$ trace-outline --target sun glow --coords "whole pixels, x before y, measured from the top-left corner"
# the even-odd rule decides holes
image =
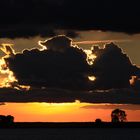
[[[10,71],[6,64],[5,60],[3,59],[5,58],[1,58],[0,61],[0,74],[4,74],[8,76],[7,77],[6,76],[2,82],[1,81],[1,86],[0,87],[11,87],[11,83],[18,82],[18,81],[15,77],[12,71]]]
[[[18,85],[18,81],[14,75],[14,73],[9,69],[8,64],[6,64],[5,58],[12,57],[14,57],[15,53],[16,52],[12,49],[12,45],[14,44],[1,44],[1,47],[0,48],[6,55],[0,59],[0,73],[1,75],[5,75],[5,76],[0,84],[0,88],[4,87],[8,87],[6,88],[11,87],[19,90],[23,89],[24,90],[29,90],[30,88],[30,86]]]
[[[75,107],[75,109],[80,107],[81,105],[80,101],[78,100],[74,101],[76,102],[70,103],[44,103],[46,102],[43,103],[37,103],[37,105],[40,104],[40,105],[42,108],[46,108],[51,109],[51,113],[50,111],[51,114],[64,113],[68,111],[68,110],[72,111]],[[41,109],[40,111],[42,112]]]
[[[77,100],[77,101],[70,103],[44,103],[46,102],[40,103],[17,103],[6,103],[6,105],[1,106],[0,110],[1,112],[1,114],[7,114],[9,113],[15,117],[15,121],[23,122],[24,121],[31,122],[35,122],[39,121],[44,122],[78,122],[85,121],[83,122],[90,120],[90,122],[93,118],[93,115],[91,115],[91,110],[90,112],[86,109],[85,109],[81,107],[88,105],[92,105],[88,103],[79,103],[81,102]],[[94,110],[92,113],[94,114]]]
[[[47,50],[46,46],[41,43],[47,42],[45,41],[47,40],[43,41],[38,41],[38,45],[42,47],[40,50],[40,51]]]
[[[130,80],[129,79],[130,85],[134,85],[135,83],[139,78],[136,76],[132,76]]]
[[[3,43],[1,45],[2,47],[0,49],[7,55],[15,54],[15,52],[12,48],[12,46],[15,44],[11,44]]]
[[[89,65],[93,65],[93,63],[96,57],[96,55],[92,53],[92,50],[87,50],[85,49],[84,51],[87,55],[87,61]]]
[[[105,104],[98,104],[82,103],[75,101],[77,102],[69,103],[44,103],[46,102],[40,103],[5,103],[5,105],[1,105],[0,109],[1,115],[8,115],[10,114],[15,117],[15,122],[87,122],[85,121],[91,122],[95,121],[96,118],[100,118],[104,121],[110,121],[110,116],[112,109],[117,105]],[[132,108],[132,110],[128,108],[127,110],[127,108],[125,109],[128,115],[128,120],[131,121],[139,121],[140,119],[140,111],[139,109],[134,111]],[[122,110],[123,109],[123,105],[121,105]]]
[[[121,42],[119,43],[124,42],[130,42],[132,40],[126,39],[119,39],[117,40],[97,40],[95,41],[91,40],[77,41],[73,43],[78,44],[87,44],[85,45],[90,44],[104,43],[107,43],[112,42],[116,43]]]
[[[88,76],[88,79],[91,81],[95,81],[96,79],[96,77],[92,76]]]

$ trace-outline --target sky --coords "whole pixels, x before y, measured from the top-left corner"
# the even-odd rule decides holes
[[[107,31],[95,30],[92,30],[88,31],[79,31],[75,32],[78,34],[73,39],[74,42],[86,41],[90,41],[91,42],[87,42],[79,43],[78,46],[84,49],[89,49],[94,45],[100,45],[102,48],[104,45],[105,44],[110,42],[114,42],[120,46],[123,50],[130,58],[133,63],[139,66],[140,65],[139,56],[139,51],[140,39],[140,35],[139,33],[135,34],[128,34],[124,33]],[[14,48],[16,52],[21,52],[24,48],[30,49],[35,47],[40,48],[40,47],[37,42],[39,41],[37,40],[45,40],[50,37],[46,37],[34,36],[36,37],[26,38],[17,38],[13,39],[7,38],[2,38],[0,39],[0,43],[7,43],[14,44],[13,47]],[[66,31],[62,30],[58,30],[57,32],[56,30],[56,35],[64,34],[67,35]],[[5,54],[2,52],[0,52],[1,57],[3,55]],[[98,41],[99,42],[94,42],[94,41]],[[103,42],[100,42],[101,41]]]
[[[9,115],[10,112],[14,117],[15,115],[15,121],[18,122],[93,122],[98,118],[102,119],[102,121],[105,121],[110,122],[111,120],[111,113],[114,108],[118,108],[123,109],[126,111],[128,121],[135,121],[135,122],[139,121],[140,115],[140,105],[131,105],[113,104],[115,105],[107,104],[97,104],[81,103],[78,101],[71,103],[62,103],[58,104],[52,103],[53,104],[45,103],[19,103],[18,105],[15,103],[5,103],[7,104],[1,106],[0,110],[2,115]]]
[[[0,2],[1,7],[0,14],[2,20],[0,24],[0,97],[0,101],[6,103],[0,107],[1,113],[6,115],[10,114],[15,116],[17,121],[31,121],[34,115],[34,121],[92,121],[99,117],[105,121],[109,121],[111,111],[116,108],[121,108],[127,111],[129,121],[139,121],[140,110],[139,106],[140,102],[140,97],[139,93],[140,87],[140,58],[139,54],[140,50],[140,30],[139,15],[140,11],[137,3],[132,2],[118,1],[85,0],[81,1],[79,0],[75,1],[71,0],[66,1],[62,0],[20,0],[6,0]],[[101,110],[99,114],[96,114],[97,110]],[[35,111],[40,109],[40,113]]]

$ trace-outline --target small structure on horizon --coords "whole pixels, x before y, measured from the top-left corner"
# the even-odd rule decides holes
[[[99,118],[98,117],[95,121],[96,124],[98,124],[102,123],[102,120]]]

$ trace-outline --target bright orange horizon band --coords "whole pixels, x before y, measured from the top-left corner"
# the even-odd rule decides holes
[[[110,117],[111,111],[114,109],[101,108],[107,105],[105,104],[95,104],[81,103],[78,101],[77,101],[73,103],[58,103],[60,104],[54,103],[6,103],[5,105],[1,105],[0,108],[0,114],[3,115],[12,115],[15,117],[15,121],[18,122],[93,122],[96,120],[95,119],[99,118],[103,121],[111,121],[111,115]],[[126,112],[128,121],[140,121],[140,110],[131,110],[128,108],[129,109],[124,109]],[[111,104],[107,106],[111,106]]]

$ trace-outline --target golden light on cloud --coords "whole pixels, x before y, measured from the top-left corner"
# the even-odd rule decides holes
[[[17,80],[14,76],[13,72],[9,70],[9,69],[6,64],[4,58],[1,58],[0,61],[0,74],[4,74],[7,75],[3,80],[1,83],[1,87],[11,87],[11,83],[16,82],[17,82]]]
[[[79,41],[73,42],[76,44],[91,44],[104,43],[108,43],[112,42],[116,43],[121,42],[130,42],[132,40],[126,39],[122,39],[118,40],[94,40],[96,41],[91,40]]]
[[[92,50],[87,50],[85,49],[84,51],[87,55],[87,61],[89,65],[93,65],[94,60],[96,57],[96,55],[92,53]]]
[[[1,83],[1,87],[11,87],[11,83],[18,82],[18,81],[15,77],[12,71],[11,72],[7,65],[4,59],[5,58],[9,56],[9,55],[12,56],[15,54],[14,50],[12,49],[12,45],[14,44],[1,44],[1,48],[0,49],[7,55],[5,56],[4,57],[0,59],[0,73],[3,74],[7,75],[7,77],[5,77]]]
[[[15,44],[10,44],[2,43],[0,49],[7,55],[14,55],[15,53],[14,49],[12,49],[12,46]]]
[[[46,42],[46,40],[44,41],[38,41],[38,45],[42,47],[40,50],[42,51],[47,49],[45,45],[42,44],[45,42]]]
[[[0,87],[8,87],[6,88],[10,87],[15,88],[19,90],[23,89],[24,90],[29,90],[30,88],[30,86],[18,85],[18,81],[14,75],[14,74],[8,67],[4,59],[5,58],[10,57],[8,56],[13,57],[14,57],[15,53],[16,54],[13,48],[12,49],[13,44],[1,44],[1,47],[0,48],[6,55],[0,59],[0,73],[1,75],[5,75],[4,78],[1,79],[2,82],[0,83]]]
[[[136,76],[132,76],[130,80],[129,79],[130,85],[134,85],[139,78]]]
[[[94,76],[88,76],[88,79],[91,81],[95,81],[96,79],[96,77]]]
[[[51,113],[50,111],[51,114],[64,113],[68,111],[68,110],[72,111],[74,108],[78,108],[82,105],[81,104],[79,100],[74,101],[76,102],[70,103],[44,103],[46,102],[42,103],[37,103],[36,105],[40,104],[42,108],[47,108],[51,109]],[[42,112],[41,109],[40,112]],[[82,104],[84,104],[83,102]]]

